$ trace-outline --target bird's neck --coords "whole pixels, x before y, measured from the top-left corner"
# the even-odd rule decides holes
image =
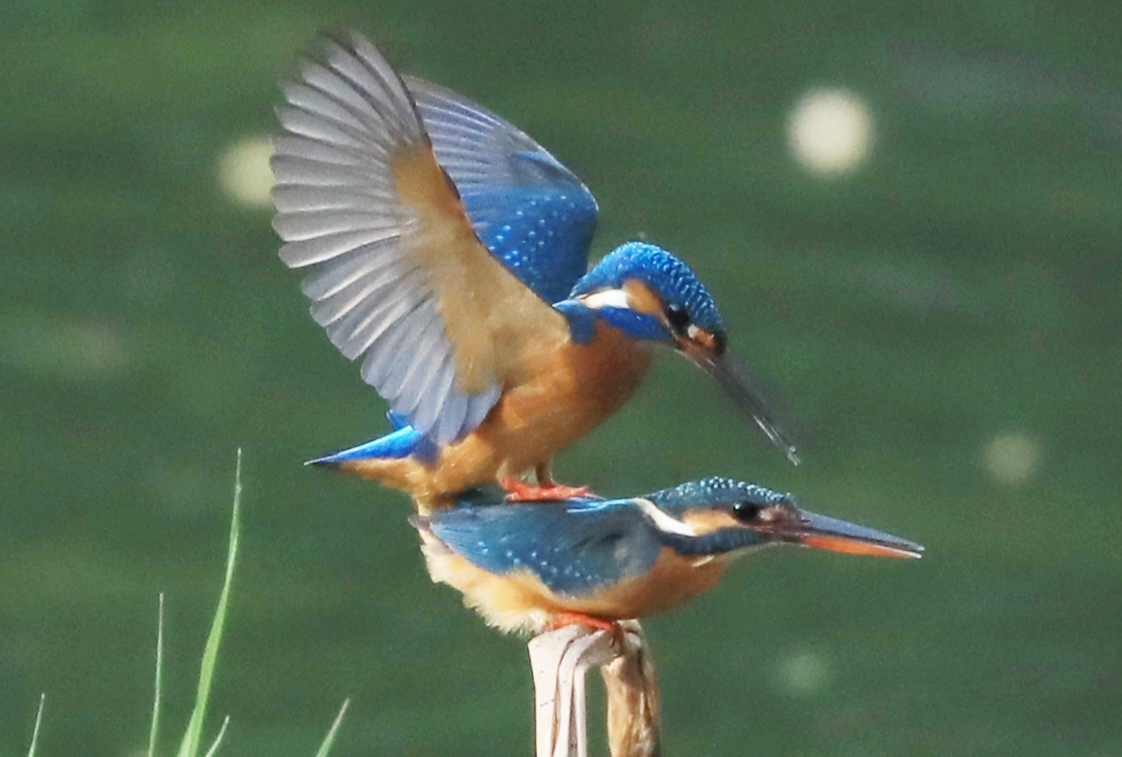
[[[741,528],[722,528],[711,532],[698,535],[686,535],[659,531],[659,538],[662,543],[684,557],[719,556],[758,546],[760,542],[758,534],[750,530]]]

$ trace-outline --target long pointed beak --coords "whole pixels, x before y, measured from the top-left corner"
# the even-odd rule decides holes
[[[711,376],[741,409],[749,413],[769,440],[783,452],[793,465],[798,465],[800,461],[795,446],[778,427],[773,408],[759,388],[760,383],[745,366],[724,352],[698,341],[683,339],[678,343],[682,352]]]
[[[852,554],[902,558],[920,558],[925,550],[923,546],[890,534],[841,520],[799,509],[799,519],[778,521],[768,530],[781,540],[810,547]]]

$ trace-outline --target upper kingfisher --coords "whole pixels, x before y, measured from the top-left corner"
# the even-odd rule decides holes
[[[504,631],[536,633],[572,623],[611,630],[615,623],[670,609],[713,587],[732,559],[771,544],[794,544],[846,553],[918,559],[924,550],[919,544],[879,531],[803,510],[792,496],[746,482],[716,476],[634,498],[606,500],[588,496],[532,504],[504,502],[498,493],[479,488],[461,495],[454,507],[411,518],[421,535],[428,568],[434,581],[446,583],[463,593],[467,605],[477,610],[489,624]]]
[[[367,39],[355,34],[325,40],[321,59],[301,61],[298,80],[282,85],[286,103],[277,110],[284,132],[274,143],[274,227],[284,242],[279,255],[288,266],[312,271],[302,284],[314,318],[347,359],[362,359],[361,376],[389,402],[397,431],[367,444],[313,461],[350,470],[410,493],[421,509],[450,503],[458,492],[497,479],[522,499],[573,496],[588,491],[552,483],[550,459],[617,410],[636,390],[649,367],[652,346],[663,344],[677,349],[716,378],[796,464],[795,449],[780,432],[762,398],[726,353],[726,329],[710,294],[684,262],[657,246],[633,241],[617,248],[586,273],[588,252],[598,213],[595,199],[576,176],[527,135],[494,114],[455,93],[416,78],[401,78]],[[537,487],[516,480],[534,470]]]

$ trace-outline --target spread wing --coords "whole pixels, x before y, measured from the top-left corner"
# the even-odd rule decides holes
[[[417,430],[442,445],[458,439],[478,425],[497,400],[528,340],[568,334],[564,319],[492,257],[474,233],[455,188],[437,162],[417,110],[401,79],[370,42],[358,35],[325,41],[322,62],[303,61],[297,81],[283,85],[286,103],[277,109],[285,133],[275,140],[274,228],[285,242],[279,256],[290,267],[310,270],[302,289],[312,302],[311,313],[343,355],[352,360],[362,359],[361,374]]]
[[[592,194],[572,172],[526,134],[490,111],[454,92],[420,79],[406,76],[405,82],[414,98],[438,158],[458,188],[467,213],[479,238],[517,277],[549,303],[565,299],[578,279],[587,272],[589,248],[597,224],[598,208]]]
[[[642,513],[627,500],[607,501],[565,501],[461,506],[436,512],[418,522],[435,536],[449,549],[480,568],[496,574],[506,574],[522,568],[534,572],[551,590],[564,595],[582,595],[628,576],[644,573],[656,562],[662,544]]]

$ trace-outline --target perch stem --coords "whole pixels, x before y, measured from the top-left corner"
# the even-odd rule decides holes
[[[587,757],[586,671],[591,666],[601,667],[608,694],[608,725],[611,757],[656,757],[658,753],[658,693],[653,666],[638,622],[630,621],[621,625],[623,635],[581,626],[566,626],[533,638],[528,646],[535,688],[536,740],[536,757]]]

